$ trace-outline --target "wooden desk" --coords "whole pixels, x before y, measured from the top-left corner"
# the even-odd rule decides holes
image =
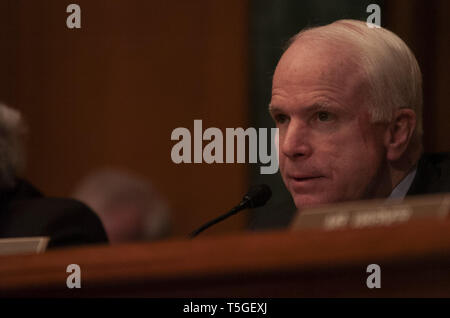
[[[423,220],[400,225],[359,230],[317,231],[249,233],[240,235],[213,237],[199,237],[191,241],[185,240],[106,246],[95,246],[51,251],[38,255],[5,256],[0,258],[0,296],[65,297],[117,296],[136,297],[361,297],[450,296],[450,221]],[[81,289],[68,289],[66,285],[66,267],[73,263],[81,266]],[[381,268],[381,289],[367,289],[366,280],[369,275],[366,271],[367,266],[372,263],[379,264]]]

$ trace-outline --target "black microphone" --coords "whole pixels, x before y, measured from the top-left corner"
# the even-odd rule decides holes
[[[265,205],[267,201],[271,198],[272,193],[270,187],[264,184],[254,186],[249,190],[240,203],[228,212],[206,223],[202,226],[190,234],[190,238],[196,237],[197,235],[213,225],[231,216],[244,209],[249,208],[256,208]]]

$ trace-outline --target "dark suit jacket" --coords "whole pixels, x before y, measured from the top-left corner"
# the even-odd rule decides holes
[[[82,203],[72,199],[54,198],[49,198],[45,197],[36,189],[24,180],[19,180],[14,188],[10,190],[0,192],[0,238],[17,237],[42,236],[49,236],[50,240],[48,248],[107,242],[107,236],[100,220],[95,213]]]
[[[418,163],[416,175],[406,196],[417,195],[421,195],[437,193],[450,192],[450,153],[440,153],[438,154],[426,154],[422,156]]]

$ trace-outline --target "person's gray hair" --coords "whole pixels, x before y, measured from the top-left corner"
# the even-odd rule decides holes
[[[405,42],[392,32],[384,28],[370,26],[365,22],[354,20],[340,20],[328,25],[305,29],[289,40],[289,46],[298,39],[307,38],[332,43],[348,45],[355,49],[357,65],[365,71],[371,90],[371,114],[373,122],[390,122],[396,109],[407,108],[414,110],[416,114],[416,132],[419,139],[423,132],[422,123],[423,94],[422,89],[422,75],[416,58]]]
[[[7,106],[4,104],[0,103],[0,188],[5,189],[13,187],[15,185],[17,176],[22,173],[25,166],[25,149],[23,139],[27,129],[22,119],[20,112]]]

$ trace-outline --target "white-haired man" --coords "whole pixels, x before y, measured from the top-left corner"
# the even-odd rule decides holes
[[[39,191],[26,181],[20,178],[25,161],[24,149],[22,145],[22,139],[25,129],[19,112],[0,103],[0,238],[40,236],[48,236],[50,239],[48,248],[95,243],[106,243],[108,239],[100,219],[85,205],[75,200],[62,198],[52,198],[44,197]]]
[[[450,161],[448,155],[422,156],[421,136],[422,90],[421,73],[414,55],[403,41],[393,33],[383,28],[369,28],[365,22],[350,20],[340,20],[329,25],[305,30],[294,37],[277,65],[273,79],[272,95],[270,112],[279,130],[279,155],[281,176],[298,209],[323,203],[389,197],[402,198],[407,195],[450,191]]]

